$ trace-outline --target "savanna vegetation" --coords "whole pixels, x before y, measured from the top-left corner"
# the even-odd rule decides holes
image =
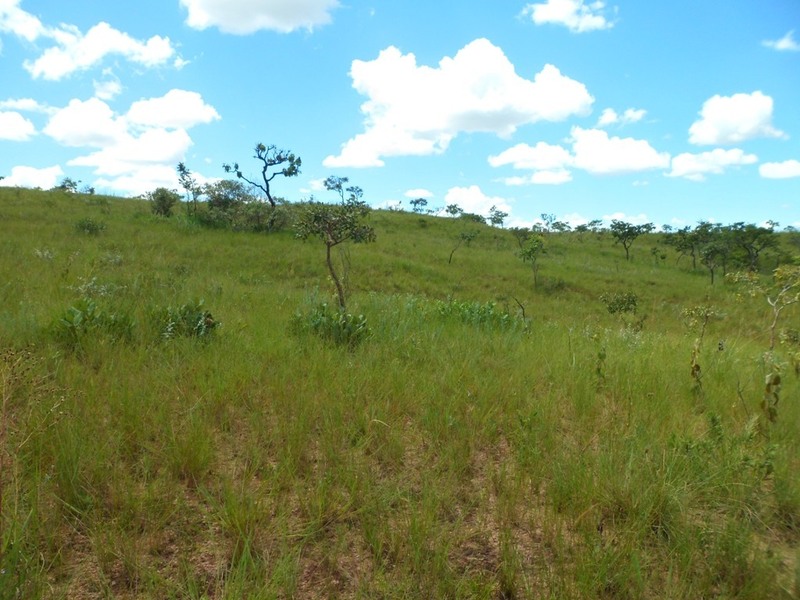
[[[451,219],[424,214],[425,201],[417,200],[413,212],[369,210],[341,177],[329,181],[341,203],[286,203],[269,191],[269,171],[259,183],[269,202],[254,198],[239,178],[199,189],[184,166],[185,198],[159,190],[142,199],[118,199],[70,190],[42,191],[0,188],[0,598],[793,598],[800,594],[800,313],[797,233],[745,224],[705,225],[660,234],[651,228],[606,230],[599,221],[574,229],[550,217],[533,230],[504,230],[499,210],[487,224],[450,206]],[[263,146],[259,160],[283,159],[284,176],[300,166],[294,155]]]

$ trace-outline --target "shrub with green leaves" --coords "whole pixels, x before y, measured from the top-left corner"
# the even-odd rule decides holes
[[[493,327],[509,327],[518,322],[507,310],[499,309],[495,302],[482,303],[456,300],[451,298],[445,301],[438,300],[434,302],[434,309],[438,315],[447,319],[455,319],[471,325],[487,325]]]
[[[136,323],[134,318],[126,313],[105,311],[99,308],[95,301],[87,297],[83,297],[79,301],[67,308],[51,327],[56,340],[70,350],[81,349],[86,338],[93,335],[106,336],[114,341],[124,341],[128,342],[133,339]]]
[[[159,216],[168,217],[172,216],[173,207],[181,201],[181,196],[176,192],[163,187],[160,187],[146,195],[147,200],[151,203],[151,209],[154,214]]]
[[[76,222],[75,227],[76,231],[88,235],[98,235],[106,229],[106,224],[103,222],[94,220],[90,217],[85,217]]]
[[[210,312],[205,309],[203,299],[174,307],[169,307],[157,312],[156,317],[158,324],[160,336],[164,339],[172,339],[178,337],[189,337],[206,338],[211,335],[219,325]]]
[[[352,349],[371,336],[371,331],[368,325],[366,317],[362,314],[354,315],[344,310],[332,308],[326,303],[321,303],[305,313],[299,312],[294,315],[290,325],[291,331],[297,335],[313,334],[328,342],[338,346],[346,346]]]

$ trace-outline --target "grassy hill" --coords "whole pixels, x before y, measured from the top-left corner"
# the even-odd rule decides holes
[[[365,317],[370,335],[354,346],[332,344],[312,332],[330,325],[317,306],[335,301],[320,242],[296,240],[291,231],[257,235],[202,227],[183,216],[156,218],[144,201],[0,188],[0,349],[2,353],[0,598],[794,598],[800,593],[800,435],[800,385],[788,343],[768,351],[771,308],[763,297],[753,298],[676,258],[657,233],[635,240],[630,262],[608,234],[548,234],[537,287],[510,231],[464,221],[396,212],[373,212],[376,243],[350,246],[336,260],[347,276],[350,312]],[[774,422],[761,408],[766,378],[779,370],[782,378]],[[610,314],[600,296],[635,293],[637,313]],[[686,309],[714,308],[705,328],[687,321]],[[780,327],[799,328],[796,304],[783,312]],[[479,230],[476,240],[456,248],[461,231]]]

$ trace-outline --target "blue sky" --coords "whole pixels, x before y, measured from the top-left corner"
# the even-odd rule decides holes
[[[67,176],[111,195],[136,195],[161,186],[179,188],[174,167],[181,160],[203,181],[224,177],[222,163],[238,161],[247,175],[259,175],[251,150],[258,141],[292,150],[304,160],[300,177],[273,181],[273,192],[290,200],[330,198],[320,183],[329,175],[343,176],[364,189],[366,200],[376,207],[399,206],[410,210],[409,200],[424,196],[433,209],[456,203],[468,212],[487,214],[492,205],[509,213],[506,225],[530,225],[544,212],[576,224],[597,218],[683,226],[706,220],[725,223],[774,221],[800,227],[800,2],[796,0],[674,0],[670,2],[551,0],[459,0],[145,0],[101,3],[89,0],[0,0],[0,176],[0,184],[50,188]]]

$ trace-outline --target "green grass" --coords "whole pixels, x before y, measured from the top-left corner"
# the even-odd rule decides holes
[[[800,477],[800,385],[781,346],[775,356],[785,364],[777,421],[770,424],[761,414],[770,309],[763,299],[737,301],[736,289],[669,257],[657,263],[650,253],[658,234],[635,241],[630,263],[608,235],[549,234],[537,288],[510,232],[471,224],[481,234],[449,259],[464,222],[388,211],[371,215],[378,241],[346,249],[350,313],[364,315],[370,333],[357,344],[337,344],[293,323],[321,303],[336,304],[320,243],[297,241],[290,231],[267,235],[203,229],[182,216],[155,218],[143,201],[0,188],[0,337],[2,388],[0,598],[796,598],[800,589]],[[682,321],[682,309],[710,303],[724,316],[709,323],[698,357],[702,387],[690,375],[695,336]],[[628,318],[609,314],[599,296],[625,292],[637,294],[641,331]],[[194,326],[206,311],[216,325],[200,336]],[[165,316],[191,324],[165,335]],[[786,310],[784,325],[797,327],[797,306]]]

